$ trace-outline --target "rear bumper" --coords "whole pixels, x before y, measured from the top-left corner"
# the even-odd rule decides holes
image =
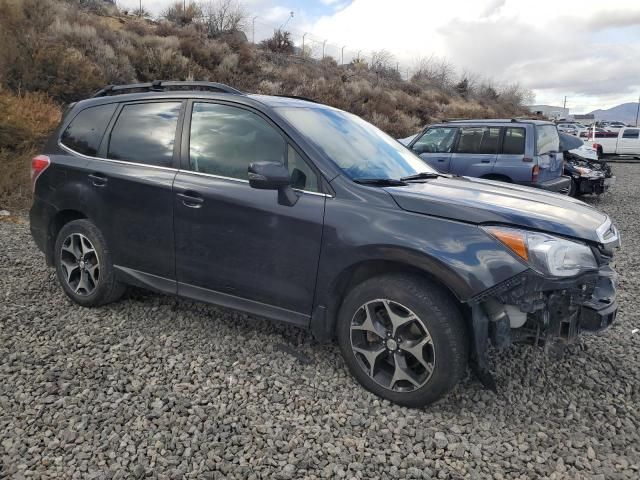
[[[563,175],[555,179],[540,183],[536,184],[532,184],[532,186],[546,190],[561,193],[568,193],[570,186],[571,178]]]
[[[51,252],[51,242],[49,226],[57,211],[53,206],[35,196],[29,213],[30,223],[30,231],[33,239],[37,246],[46,256],[48,265],[52,265]]]

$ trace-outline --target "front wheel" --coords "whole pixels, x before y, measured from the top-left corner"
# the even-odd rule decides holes
[[[55,245],[55,265],[58,279],[65,293],[77,304],[88,307],[99,306],[112,302],[120,298],[124,292],[125,286],[116,280],[110,252],[107,247],[106,242],[100,231],[94,224],[87,220],[82,219],[70,222],[63,226],[58,234]]]
[[[410,407],[420,407],[436,401],[452,389],[465,374],[468,362],[468,345],[467,330],[460,311],[448,292],[434,282],[412,275],[396,274],[372,278],[355,287],[347,296],[340,310],[337,335],[342,354],[351,373],[365,388],[377,395],[398,404]]]

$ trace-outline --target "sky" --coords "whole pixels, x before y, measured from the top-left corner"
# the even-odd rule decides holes
[[[255,34],[256,41],[269,35],[284,23],[299,46],[305,33],[305,45],[311,45],[315,56],[321,56],[324,42],[325,53],[346,62],[358,55],[366,57],[373,51],[385,50],[393,54],[403,75],[416,66],[418,59],[432,56],[447,59],[459,72],[468,71],[497,83],[518,83],[532,90],[537,104],[563,105],[565,95],[571,113],[583,113],[628,102],[637,102],[640,95],[640,0],[450,0],[444,1],[422,0],[240,0],[241,4],[255,21],[246,28],[249,39]],[[143,0],[143,5],[156,16],[173,0]],[[140,0],[118,0],[120,6],[137,6]]]

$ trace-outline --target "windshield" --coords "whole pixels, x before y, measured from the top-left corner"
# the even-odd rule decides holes
[[[354,115],[336,109],[328,108],[281,107],[276,110],[288,121],[309,141],[328,156],[350,179],[378,179],[385,178],[396,179],[422,172],[436,172],[422,160],[398,142],[374,126]]]

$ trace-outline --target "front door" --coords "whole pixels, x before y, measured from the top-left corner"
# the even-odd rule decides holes
[[[428,163],[432,167],[438,171],[444,173],[448,173],[450,169],[451,150],[456,136],[457,128],[449,127],[431,127],[413,141],[410,145],[410,149]]]
[[[259,113],[240,106],[205,102],[191,102],[184,129],[182,168],[174,182],[176,265],[179,293],[185,295],[259,313],[265,309],[272,316],[304,323],[311,313],[321,242],[326,195],[319,192],[319,175],[276,127]],[[247,170],[250,162],[273,161],[286,164],[291,172],[292,184],[299,198],[293,207],[279,204],[277,191],[252,189],[248,182]]]
[[[636,155],[640,154],[640,129],[636,128],[625,128],[623,132],[621,137],[618,142],[618,147],[617,149],[618,153],[625,155]]]

